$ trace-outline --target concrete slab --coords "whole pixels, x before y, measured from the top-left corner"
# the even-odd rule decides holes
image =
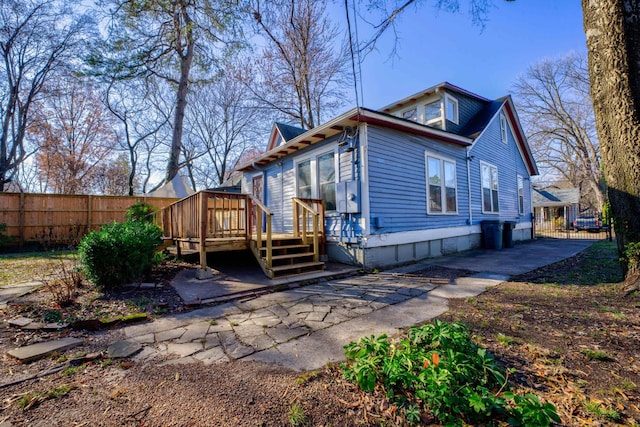
[[[142,345],[138,342],[134,340],[124,340],[113,343],[107,349],[107,353],[108,357],[116,359],[119,358],[126,358],[131,356],[138,352],[142,349]]]
[[[6,307],[7,303],[14,299],[19,297],[30,293],[40,288],[43,284],[40,282],[33,281],[35,282],[30,282],[18,284],[12,284],[4,286],[0,289],[0,307]]]
[[[8,324],[11,326],[22,328],[33,322],[33,319],[31,319],[23,317],[19,317],[8,320]]]
[[[17,348],[6,353],[24,363],[28,363],[35,360],[45,357],[54,352],[61,352],[78,346],[83,343],[83,339],[72,338],[68,337],[62,339],[34,344]]]
[[[533,241],[519,242],[512,248],[500,250],[474,250],[444,257],[429,259],[428,264],[450,268],[465,269],[480,272],[489,272],[512,276],[522,274],[547,265],[563,260],[580,252],[592,245],[596,241],[590,240],[537,239]]]

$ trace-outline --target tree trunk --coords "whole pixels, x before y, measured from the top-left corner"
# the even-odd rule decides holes
[[[582,0],[584,25],[587,41],[592,98],[604,169],[615,226],[618,248],[622,255],[628,244],[640,242],[640,153],[638,149],[640,138],[640,3],[629,0]],[[627,287],[637,289],[640,282],[640,270],[637,263],[625,259],[623,263]]]

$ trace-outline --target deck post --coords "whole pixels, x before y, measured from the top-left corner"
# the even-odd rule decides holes
[[[299,237],[299,216],[298,218],[299,213],[298,208],[298,204],[294,198],[292,205],[292,207],[293,213],[292,211],[293,217],[293,233],[294,237]]]
[[[307,244],[308,239],[307,238],[307,224],[308,220],[307,215],[307,210],[303,208],[302,213],[302,238],[303,244]]]
[[[256,228],[257,246],[259,250],[262,248],[262,219],[263,213],[259,206],[259,205],[256,204]]]
[[[267,237],[266,260],[267,266],[270,270],[272,267],[272,219],[271,215],[267,215]]]
[[[200,204],[201,202],[199,220],[200,218],[200,241],[199,246],[200,262],[202,270],[206,270],[207,266],[207,257],[206,247],[207,225],[208,195],[204,191],[200,193]]]
[[[318,226],[319,214],[315,213],[313,215],[313,235],[314,257],[314,262],[319,262],[319,245]]]

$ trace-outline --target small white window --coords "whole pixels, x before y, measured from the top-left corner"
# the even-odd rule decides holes
[[[445,118],[453,123],[458,124],[459,120],[458,102],[457,99],[449,95],[445,94],[444,102]]]
[[[424,107],[424,124],[441,129],[442,129],[442,113],[441,102],[442,101],[438,100],[427,104]]]
[[[496,166],[481,162],[480,166],[481,170],[482,196],[482,205],[484,213],[499,213],[498,181],[498,170]]]
[[[517,177],[518,195],[518,206],[519,214],[522,215],[524,214],[524,180],[522,176],[518,175]]]
[[[407,110],[402,113],[402,118],[416,122],[418,121],[418,116],[417,109],[415,106],[414,108]]]
[[[428,198],[427,205],[427,210],[429,214],[453,214],[457,213],[457,202],[456,165],[454,161],[437,157],[427,154],[426,159],[427,189],[427,194]]]
[[[305,161],[297,164],[297,197],[304,198],[311,198],[312,194],[311,172],[311,168],[310,159]]]
[[[507,126],[507,122],[506,118],[503,113],[500,116],[500,123],[501,139],[504,144],[507,144],[508,140]]]

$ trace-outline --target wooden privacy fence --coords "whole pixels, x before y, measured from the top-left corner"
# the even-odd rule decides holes
[[[17,244],[22,245],[27,242],[34,242],[50,244],[76,244],[89,231],[98,229],[103,225],[115,222],[124,222],[126,210],[134,203],[140,201],[147,203],[159,209],[164,208],[179,199],[171,198],[112,196],[35,194],[23,193],[0,193],[0,222],[7,225],[7,236],[12,238],[11,244]]]

